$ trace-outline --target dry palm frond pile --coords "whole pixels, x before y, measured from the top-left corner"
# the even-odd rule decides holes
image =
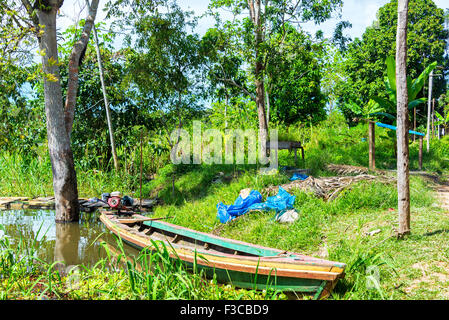
[[[299,180],[280,186],[288,192],[295,189],[299,189],[308,192],[312,192],[317,196],[322,198],[327,201],[331,201],[337,197],[339,193],[354,183],[362,181],[379,181],[385,183],[392,183],[396,181],[394,177],[380,176],[361,174],[363,175],[351,176],[327,177],[319,178],[309,177],[305,180]],[[263,190],[264,193],[271,195],[278,193],[278,187],[273,186]]]
[[[330,164],[326,166],[327,170],[338,174],[339,175],[358,175],[367,174],[371,171],[368,168],[359,166],[344,165],[334,164]],[[375,172],[379,174],[384,174],[384,172],[385,171],[376,169]]]

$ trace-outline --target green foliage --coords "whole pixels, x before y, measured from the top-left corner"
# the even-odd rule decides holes
[[[256,92],[257,84],[263,80],[267,81],[266,87],[272,108],[270,112],[275,120],[291,124],[299,120],[303,121],[311,117],[317,122],[324,117],[324,98],[320,90],[320,68],[313,51],[323,50],[318,46],[314,46],[309,36],[299,31],[298,27],[285,21],[312,21],[320,23],[330,18],[331,13],[337,10],[342,4],[342,0],[322,1],[310,1],[297,3],[289,1],[283,3],[275,1],[268,1],[264,3],[265,9],[260,12],[260,21],[263,27],[257,25],[259,20],[246,14],[249,4],[245,1],[212,1],[209,6],[210,12],[216,19],[218,26],[206,34],[207,42],[218,49],[212,50],[212,73],[215,79],[221,81],[225,88],[234,87],[240,89],[240,93],[250,97],[255,101],[257,95],[262,98],[263,92]],[[246,69],[247,81],[242,81],[241,74],[232,69],[223,56],[224,52],[232,52],[229,58],[237,56],[238,61],[242,61]],[[217,13],[219,8],[225,8],[231,11],[236,17],[231,21],[222,22]]]
[[[389,100],[389,94],[383,89],[385,76],[392,80],[394,76],[383,66],[388,56],[395,56],[395,50],[397,11],[397,0],[393,0],[378,10],[377,22],[366,30],[361,39],[357,38],[349,45],[346,54],[345,66],[348,77],[344,79],[345,95],[340,98],[345,102],[349,100],[365,103],[372,97],[378,97]],[[444,58],[446,42],[448,37],[448,31],[444,29],[444,11],[436,6],[433,1],[421,0],[411,0],[409,8],[408,41],[408,57],[407,70],[411,79],[416,79],[435,60],[439,66],[446,66],[448,60]],[[445,89],[445,79],[434,78],[434,95],[439,96]],[[426,97],[421,90],[412,100]],[[418,117],[418,124],[425,122],[425,117]],[[386,109],[389,114],[394,110]],[[422,105],[418,110],[422,114]]]
[[[387,92],[388,100],[384,99],[380,97],[375,97],[371,98],[377,102],[390,113],[395,114],[396,112],[397,99],[396,86],[396,65],[394,56],[389,56],[386,61],[387,69],[387,76],[385,79],[385,87]],[[413,110],[413,108],[417,108],[420,104],[424,104],[427,100],[424,98],[416,99],[416,98],[423,88],[425,83],[426,79],[428,79],[430,74],[437,66],[437,62],[435,61],[425,68],[423,72],[414,80],[409,76],[407,77],[408,89],[408,99],[409,103],[408,106],[409,110]]]
[[[308,35],[298,31],[290,25],[286,25],[284,34],[279,33],[272,40],[270,44],[269,61],[267,68],[268,81],[266,88],[270,102],[270,119],[289,125],[298,122],[305,122],[311,118],[314,124],[325,118],[325,98],[321,91],[321,84],[322,72],[318,57],[321,55],[324,49],[321,44],[314,44]],[[277,45],[277,43],[282,43],[282,45]]]
[[[368,103],[361,107],[352,101],[348,103],[346,103],[346,107],[352,111],[352,112],[363,120],[373,120],[377,116],[384,114],[385,109],[381,107],[380,106],[380,105],[373,100],[369,100]]]

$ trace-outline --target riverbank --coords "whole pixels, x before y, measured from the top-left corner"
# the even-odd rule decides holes
[[[327,201],[310,192],[298,189],[290,191],[296,198],[294,206],[300,218],[291,225],[280,224],[274,220],[274,212],[255,212],[247,214],[229,224],[221,224],[217,218],[217,203],[232,204],[242,189],[264,190],[270,187],[290,182],[286,174],[259,175],[256,169],[238,172],[228,171],[222,172],[223,168],[205,170],[191,171],[178,175],[173,196],[171,187],[159,194],[162,203],[154,209],[154,217],[174,217],[168,222],[229,238],[347,263],[346,277],[338,283],[329,299],[443,299],[448,297],[449,279],[449,246],[445,240],[449,229],[449,216],[440,206],[435,197],[436,181],[420,176],[411,176],[411,200],[412,234],[404,240],[397,240],[394,236],[397,223],[397,196],[395,184],[376,181],[363,181],[355,183],[341,192],[331,201]],[[7,262],[12,253],[9,247],[3,243],[2,252],[2,270],[8,270],[1,283],[4,299],[34,299],[43,297],[61,299],[169,299],[177,297],[181,299],[283,299],[287,296],[271,292],[267,293],[242,290],[209,282],[198,275],[192,275],[179,265],[173,277],[166,272],[174,273],[171,265],[164,266],[160,278],[137,270],[138,262],[154,260],[163,261],[163,257],[126,257],[119,250],[107,260],[102,261],[94,268],[83,269],[80,285],[75,289],[69,287],[68,277],[61,277],[52,264],[42,264],[40,270],[27,268],[23,260],[14,260],[12,265]],[[112,276],[107,269],[118,260],[125,261]],[[200,185],[207,186],[206,190],[197,191]],[[161,285],[165,288],[161,294]]]

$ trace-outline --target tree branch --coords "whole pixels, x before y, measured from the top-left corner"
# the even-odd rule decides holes
[[[79,82],[79,70],[80,60],[87,47],[90,35],[95,19],[99,2],[99,0],[92,0],[92,4],[90,6],[87,0],[89,10],[80,39],[75,43],[69,60],[67,93],[64,110],[65,114],[65,123],[67,132],[70,136],[72,130],[74,117],[77,93]]]

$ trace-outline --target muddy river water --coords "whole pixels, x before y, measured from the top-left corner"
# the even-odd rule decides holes
[[[14,248],[22,239],[29,245],[35,242],[37,249],[36,256],[41,259],[51,264],[58,261],[63,262],[68,267],[82,265],[91,267],[100,260],[106,257],[106,252],[101,243],[105,242],[111,246],[116,247],[117,241],[115,237],[104,226],[94,214],[90,217],[86,217],[82,215],[80,223],[55,224],[55,212],[50,210],[6,210],[0,212],[0,223],[3,227],[0,231],[0,238],[6,236]],[[129,246],[124,245],[126,256],[137,255],[138,251]]]

